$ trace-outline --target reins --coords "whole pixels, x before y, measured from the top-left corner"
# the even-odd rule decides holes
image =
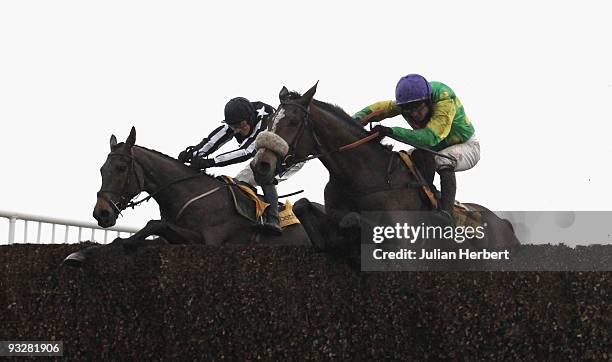
[[[202,176],[202,174],[198,173],[199,174],[192,175],[174,180],[171,182],[165,185],[142,199],[135,202],[130,201],[126,206],[125,208],[131,207],[132,209],[142,203],[146,201],[148,201],[154,196],[157,194],[173,185],[186,180]]]
[[[455,158],[449,155],[446,155],[421,146],[415,145],[399,138],[399,137],[392,135],[387,136],[397,141],[432,154],[445,158],[455,162],[456,160]],[[362,126],[364,126],[371,122],[368,120],[361,120],[360,122]],[[374,133],[370,135],[375,135],[377,136],[373,138],[377,138],[379,135],[379,131]],[[353,144],[348,144],[350,145],[342,146],[345,147],[350,146]],[[357,141],[353,143],[357,143],[361,141],[362,140]],[[369,137],[369,136],[362,139],[363,140]],[[353,148],[355,147],[350,147]]]
[[[345,151],[356,148],[378,137],[378,133],[371,134],[354,142],[350,143],[329,151],[319,152],[315,154],[300,158],[295,158],[295,150],[304,133],[305,129],[309,128],[314,139],[317,145],[317,149],[322,149],[322,144],[319,140],[312,126],[309,107],[305,107],[296,102],[284,101],[280,105],[292,105],[298,107],[304,112],[306,116],[304,120],[301,124],[297,134],[289,148],[289,152],[283,161],[284,166],[287,167],[287,159],[293,158],[292,164],[295,164],[330,155],[336,153]]]
[[[280,103],[283,105],[292,105],[297,107],[304,111],[306,117],[301,124],[300,129],[289,148],[289,151],[282,163],[285,168],[286,169],[295,164],[330,155],[354,149],[360,146],[380,137],[379,132],[371,133],[364,137],[359,139],[358,140],[329,151],[320,152],[301,158],[295,158],[294,152],[306,128],[310,128],[310,130],[319,150],[322,145],[317,136],[312,126],[309,107],[305,107],[296,102],[285,101]],[[453,161],[457,161],[452,156],[443,154],[421,146],[415,145],[392,135],[388,136],[397,141],[440,157],[446,158]],[[286,160],[291,160],[292,164],[288,165]],[[362,126],[368,123],[361,122]]]

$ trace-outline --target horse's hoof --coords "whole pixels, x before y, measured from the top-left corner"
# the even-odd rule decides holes
[[[62,264],[66,266],[80,268],[84,266],[86,259],[85,255],[82,254],[84,253],[78,252],[74,252],[65,258]]]

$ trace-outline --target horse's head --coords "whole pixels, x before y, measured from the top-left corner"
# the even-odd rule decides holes
[[[271,181],[275,174],[277,165],[282,161],[288,166],[298,162],[315,152],[317,147],[312,130],[312,122],[310,118],[310,108],[317,86],[317,83],[303,95],[288,91],[286,87],[282,88],[279,94],[280,105],[274,114],[271,121],[268,125],[268,132],[262,132],[258,137],[256,143],[258,151],[253,161],[254,171],[258,180]]]
[[[118,144],[116,138],[113,134],[110,139],[110,152],[105,162],[102,166],[100,170],[102,178],[102,184],[100,189],[97,193],[97,201],[93,212],[93,216],[101,227],[110,227],[114,225],[119,214],[122,210],[126,208],[130,200],[143,190],[144,177],[142,167],[135,161],[133,153],[133,148],[136,138],[136,132],[134,127],[132,127],[130,134],[124,143]]]

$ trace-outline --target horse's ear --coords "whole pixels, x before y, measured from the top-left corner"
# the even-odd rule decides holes
[[[132,126],[130,133],[128,137],[125,142],[128,147],[132,147],[135,144],[136,140],[136,131],[134,126]]]
[[[110,148],[112,152],[113,148],[117,145],[117,140],[114,134],[112,136],[111,134],[110,141]]]
[[[306,106],[310,105],[316,91],[318,83],[318,81],[317,81],[314,86],[313,86],[302,96],[300,100],[303,105]]]
[[[284,86],[283,86],[279,94],[279,100],[283,101],[289,94],[289,93],[288,89]]]

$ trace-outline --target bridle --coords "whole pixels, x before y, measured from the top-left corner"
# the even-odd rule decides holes
[[[122,157],[130,160],[126,178],[120,192],[109,189],[100,189],[97,193],[97,197],[101,198],[109,203],[117,214],[120,215],[122,211],[129,207],[133,208],[150,199],[155,195],[167,188],[175,184],[192,178],[201,177],[201,174],[190,175],[190,176],[180,178],[169,183],[152,192],[146,197],[138,201],[133,202],[132,200],[138,196],[144,190],[144,176],[139,176],[136,166],[137,164],[141,171],[145,169],[142,167],[134,157],[132,149],[130,149],[130,155],[119,152],[111,152],[107,157]],[[127,196],[130,191],[131,178],[135,177],[138,188],[137,194],[131,197]],[[115,202],[109,198],[105,196],[105,193],[113,194],[119,196],[119,201]]]
[[[304,112],[305,116],[299,127],[296,135],[290,145],[287,153],[281,163],[282,169],[287,169],[296,164],[310,160],[319,157],[324,154],[319,151],[322,147],[322,145],[317,136],[314,130],[310,116],[310,106],[306,107],[296,101],[286,100],[281,102],[281,107],[294,106]],[[296,152],[298,146],[306,130],[307,128],[312,135],[315,142],[315,148],[318,153],[309,156],[297,157]]]
[[[296,101],[286,100],[281,102],[281,106],[295,106],[304,112],[305,116],[304,120],[300,123],[300,127],[296,135],[290,145],[288,152],[283,159],[279,162],[283,170],[287,170],[293,165],[313,159],[331,155],[332,154],[349,150],[360,146],[374,139],[378,138],[379,134],[375,133],[371,134],[356,141],[331,150],[326,150],[316,133],[310,115],[310,106],[306,107]],[[315,149],[316,153],[308,156],[298,157],[296,155],[296,150],[307,128],[315,141]]]
[[[129,164],[127,172],[127,176],[120,191],[109,189],[100,189],[97,193],[97,197],[106,200],[113,208],[113,209],[118,215],[129,206],[132,199],[140,194],[144,186],[144,177],[140,177],[135,167],[137,161],[134,159],[132,151],[130,149],[130,155],[119,152],[111,152],[107,157],[120,157],[129,159]],[[136,179],[138,190],[137,194],[132,197],[127,196],[130,190],[131,181],[133,177]],[[115,202],[109,198],[105,196],[105,193],[113,194],[119,196],[119,201]],[[139,167],[142,171],[142,166]]]

